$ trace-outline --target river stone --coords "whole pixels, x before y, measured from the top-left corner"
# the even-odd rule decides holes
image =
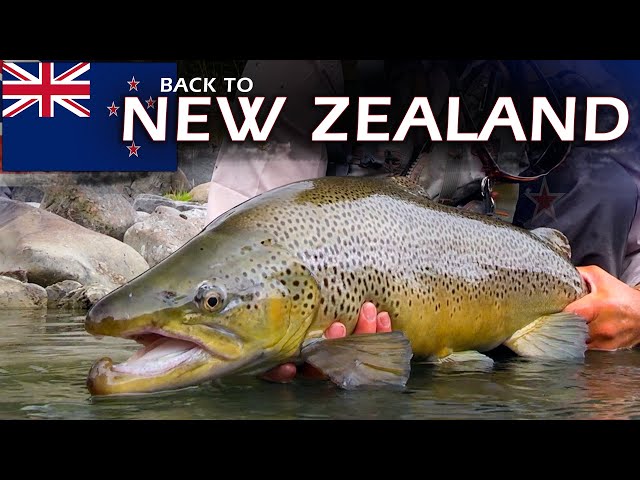
[[[149,213],[141,211],[136,211],[135,217],[135,221],[134,223],[140,222],[142,221],[150,215]]]
[[[13,278],[20,281],[21,282],[26,283],[28,282],[28,278],[27,273],[24,269],[20,269],[16,270],[0,272],[0,276],[9,277],[9,278]]]
[[[201,230],[206,226],[207,213],[206,209],[194,209],[185,211],[179,213],[181,217],[190,221]]]
[[[74,309],[88,309],[104,296],[108,294],[112,290],[102,285],[94,284],[92,285],[82,286],[68,293],[57,301],[57,308]]]
[[[173,207],[175,203],[174,201],[168,198],[157,195],[149,194],[140,194],[134,199],[133,206],[136,211],[140,211],[152,214],[158,206],[164,206]]]
[[[125,232],[135,221],[135,210],[124,195],[111,186],[69,185],[46,186],[45,194],[40,207],[92,230],[122,240]]]
[[[175,208],[167,206],[162,205],[155,208],[154,213],[161,215],[181,216],[181,212]],[[182,217],[185,218],[187,217]]]
[[[47,294],[44,288],[38,285],[30,283],[24,283],[14,278],[0,276],[0,309],[17,308],[38,308],[36,309],[46,308],[47,304]]]
[[[65,280],[46,287],[46,290],[48,298],[48,306],[53,307],[57,306],[58,301],[64,297],[71,292],[80,288],[83,286],[78,282],[71,280]]]
[[[192,221],[178,216],[155,212],[143,221],[135,224],[126,231],[124,238],[124,242],[134,248],[148,263],[150,267],[155,265],[175,251],[200,232],[201,228]]]
[[[189,192],[191,196],[193,202],[202,203],[207,203],[210,185],[210,181],[196,186]]]
[[[153,213],[160,215],[169,215],[179,217],[183,219],[188,220],[199,229],[201,230],[205,225],[207,215],[207,211],[203,209],[196,209],[181,211],[175,208],[166,206],[158,206]]]
[[[136,197],[133,203],[133,206],[136,211],[141,211],[149,213],[153,213],[157,207],[162,206],[170,207],[182,211],[194,209],[206,210],[207,207],[194,202],[180,201],[176,201],[169,198],[157,195],[147,194],[141,194]]]
[[[45,287],[64,280],[74,280],[84,285],[95,283],[113,289],[145,271],[148,267],[147,263],[134,249],[111,237],[92,231],[66,219],[42,209],[37,209],[12,200],[0,199],[0,271],[6,271],[22,269],[26,271],[29,281]]]

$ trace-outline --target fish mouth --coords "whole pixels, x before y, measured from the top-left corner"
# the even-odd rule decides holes
[[[121,363],[114,364],[110,358],[102,358],[94,363],[87,378],[87,387],[92,395],[106,395],[138,393],[149,393],[163,390],[172,390],[198,384],[210,377],[213,371],[222,373],[230,363],[228,358],[208,348],[198,339],[156,328],[150,328],[130,333],[123,337],[137,342],[142,346],[129,358]]]

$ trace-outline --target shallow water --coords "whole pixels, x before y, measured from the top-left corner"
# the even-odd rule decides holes
[[[41,314],[21,311],[1,311],[0,319],[0,419],[503,419],[640,419],[640,351],[608,352],[589,352],[584,364],[531,361],[501,354],[490,371],[475,370],[472,365],[439,367],[418,364],[413,367],[412,376],[405,391],[376,390],[349,392],[337,389],[331,383],[315,380],[300,380],[288,385],[270,384],[251,377],[236,378],[173,392],[151,395],[91,399],[85,386],[85,378],[93,362],[104,355],[121,362],[138,348],[134,342],[113,338],[96,339],[84,332],[82,314],[56,313]]]

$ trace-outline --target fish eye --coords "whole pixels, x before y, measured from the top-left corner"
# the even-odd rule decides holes
[[[220,292],[213,290],[205,294],[203,304],[204,308],[209,311],[214,311],[218,310],[222,305],[222,296]]]
[[[199,288],[195,298],[196,302],[201,305],[201,307],[208,311],[213,312],[221,309],[225,299],[224,292],[218,288],[208,284],[202,284]]]

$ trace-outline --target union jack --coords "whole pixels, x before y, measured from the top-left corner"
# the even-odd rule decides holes
[[[2,67],[3,71],[19,80],[3,80],[3,86],[2,95],[4,100],[19,100],[3,110],[2,117],[12,117],[21,113],[34,104],[39,103],[39,117],[54,117],[54,103],[61,106],[80,117],[90,117],[90,110],[72,99],[90,99],[90,80],[74,80],[79,76],[87,72],[90,68],[90,63],[86,62],[78,63],[55,77],[54,72],[55,63],[49,62],[39,63],[39,73],[37,77],[14,63],[5,62]]]

